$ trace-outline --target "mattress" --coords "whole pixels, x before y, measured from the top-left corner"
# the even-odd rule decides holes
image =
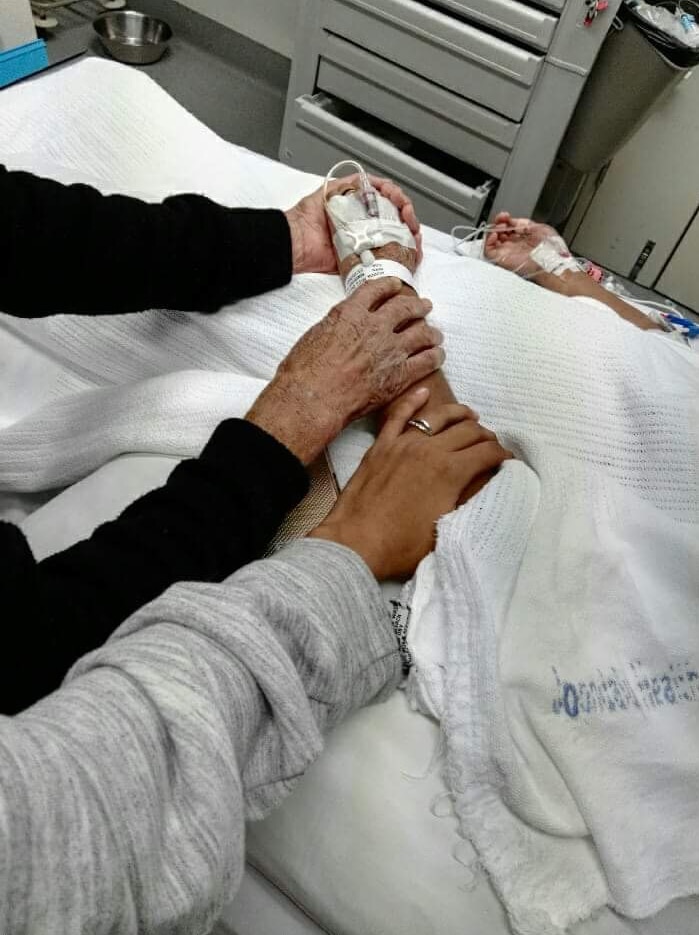
[[[306,915],[332,935],[507,935],[504,910],[477,865],[472,847],[458,836],[439,770],[439,726],[410,710],[400,691],[385,704],[360,711],[330,736],[326,751],[283,806],[265,821],[248,827],[248,860],[276,890],[247,879],[240,897],[225,913],[226,923],[241,935],[318,930],[304,923]],[[68,180],[93,179],[105,190],[141,190],[151,199],[191,185],[229,204],[287,206],[316,185],[317,180],[221,141],[160,91],[154,96],[152,81],[132,70],[99,60],[87,60],[54,75],[45,76],[0,101],[0,156],[5,162]],[[36,555],[45,556],[89,534],[97,524],[114,516],[140,494],[162,483],[176,462],[170,457],[124,454],[42,504],[33,499],[0,502],[0,510],[20,517]],[[57,395],[94,385],[94,375],[82,373],[13,332],[11,320],[0,320],[0,425],[6,425]],[[699,935],[699,900],[675,902],[655,919],[634,923],[606,911],[576,929],[576,935]],[[120,152],[127,134],[142,157],[126,179]],[[96,131],[93,108],[99,94],[114,103],[107,126]],[[427,230],[426,245],[434,249],[446,246],[443,236]],[[236,174],[221,172],[221,164],[230,164],[235,153]]]

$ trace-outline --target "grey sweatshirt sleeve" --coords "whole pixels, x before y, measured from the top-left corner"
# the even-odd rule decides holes
[[[401,663],[386,604],[371,573],[355,553],[322,540],[305,540],[287,547],[273,558],[246,566],[222,584],[176,585],[121,626],[106,645],[78,662],[60,690],[15,718],[0,718],[0,931],[5,935],[65,935],[114,933],[205,933],[237,889],[244,869],[244,819],[261,817],[283,798],[322,748],[322,734],[354,708],[387,695],[400,681]]]

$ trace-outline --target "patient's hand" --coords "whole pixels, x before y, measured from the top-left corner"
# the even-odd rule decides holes
[[[441,332],[427,324],[425,317],[431,309],[431,303],[414,295],[400,295],[403,284],[396,278],[388,277],[365,284],[336,306],[301,338],[280,365],[274,378],[252,407],[247,418],[281,441],[307,465],[349,422],[387,404],[408,387],[437,370],[444,361]]]
[[[542,271],[535,261],[530,259],[530,252],[544,240],[550,237],[560,237],[553,227],[523,218],[513,218],[508,212],[501,212],[494,218],[494,224],[503,229],[490,232],[485,239],[484,255],[489,261],[524,277],[534,276]]]
[[[294,273],[316,272],[321,273],[337,273],[337,262],[326,217],[323,187],[302,200],[286,213],[291,232]],[[372,185],[400,210],[402,219],[415,237],[420,251],[419,223],[412,203],[397,185],[390,180],[369,176]],[[333,181],[328,185],[328,195],[359,185],[358,174]]]
[[[436,520],[455,508],[463,489],[513,455],[499,444],[495,435],[475,422],[471,409],[455,404],[442,405],[432,413],[431,422],[434,434],[429,436],[408,425],[408,420],[426,405],[428,391],[423,387],[411,392],[393,409],[376,442],[369,451],[328,517],[311,535],[340,543],[356,551],[366,562],[379,580],[412,575],[419,562],[434,548]]]

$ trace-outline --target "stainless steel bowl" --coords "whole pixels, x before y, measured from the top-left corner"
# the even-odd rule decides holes
[[[94,21],[93,26],[104,48],[116,59],[127,64],[140,65],[149,64],[157,61],[163,56],[172,37],[172,28],[165,22],[138,12],[125,10],[101,13]]]

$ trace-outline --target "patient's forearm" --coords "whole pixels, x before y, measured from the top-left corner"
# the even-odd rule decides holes
[[[416,414],[416,418],[421,417],[429,420],[430,413],[444,404],[458,402],[442,370],[438,370],[420,382],[420,385],[428,387],[430,391],[430,396],[424,407]],[[416,294],[416,290],[411,286],[404,284],[400,294],[411,295]],[[385,247],[374,252],[378,257],[383,258]],[[389,413],[398,400],[384,410],[384,415]],[[388,245],[389,249],[394,245]],[[391,258],[389,254],[386,258]],[[401,399],[406,394],[402,394]]]
[[[415,384],[429,388],[430,395],[425,405],[415,414],[415,418],[422,418],[430,422],[433,413],[443,405],[458,402],[443,372],[439,370]],[[403,247],[394,242],[372,249],[375,258],[398,262],[414,273],[416,268],[418,255],[416,249]],[[473,480],[463,491],[458,504],[464,503],[484,486],[493,475],[490,471]],[[416,387],[410,387],[381,413],[384,418],[392,413],[410,391]],[[354,255],[339,267],[343,277],[360,260]],[[411,286],[404,282],[400,294],[414,296],[417,291]]]
[[[418,385],[429,387],[430,395],[428,401],[416,414],[414,418],[423,418],[429,423],[432,415],[440,406],[458,401],[443,371],[439,369],[425,379],[420,381]],[[464,489],[458,502],[459,505],[463,504],[477,493],[493,476],[493,472],[489,471],[477,478]],[[383,411],[383,417],[386,418],[402,400],[406,394],[404,393]],[[407,294],[415,293],[412,287],[405,285],[402,290]]]
[[[424,380],[420,381],[420,386],[427,386],[430,391],[430,396],[424,407],[417,413],[416,418],[423,418],[429,421],[431,413],[444,404],[455,403],[457,400],[443,371],[440,369]]]
[[[654,321],[618,296],[610,292],[598,283],[594,282],[585,272],[565,272],[562,277],[547,273],[543,273],[535,278],[535,282],[548,289],[570,297],[583,296],[595,299],[615,311],[617,315],[643,330],[663,330],[662,326]]]

